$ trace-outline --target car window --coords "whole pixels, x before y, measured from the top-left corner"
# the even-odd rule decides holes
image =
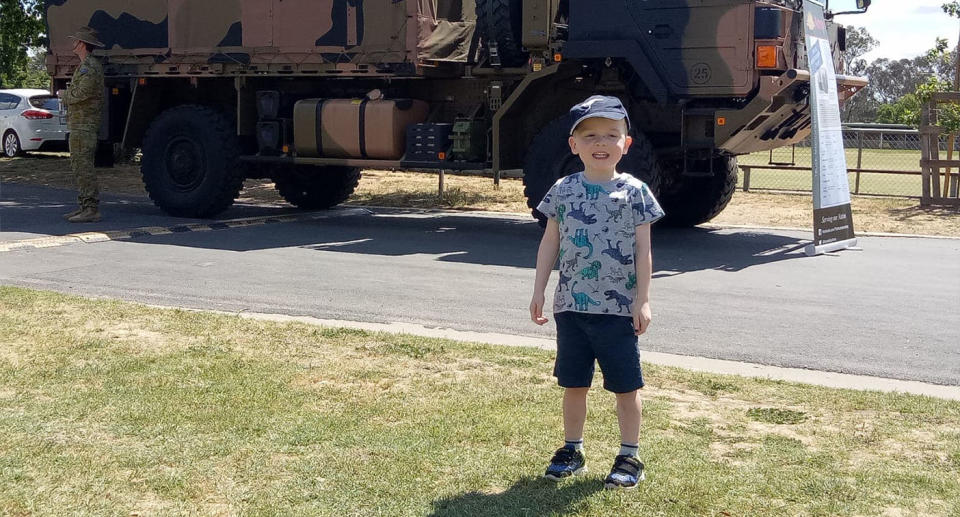
[[[36,96],[30,97],[29,102],[33,107],[53,111],[59,111],[59,100],[56,96],[50,95],[40,95]]]
[[[4,94],[0,93],[0,110],[11,110],[17,107],[21,99],[18,96],[10,94]]]

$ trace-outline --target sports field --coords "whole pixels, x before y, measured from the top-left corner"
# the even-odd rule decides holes
[[[860,168],[865,169],[897,171],[912,171],[914,175],[887,173],[861,173],[857,185],[857,174],[852,171],[849,175],[851,193],[882,195],[919,197],[921,195],[920,162],[920,150],[864,149],[859,157]],[[811,190],[812,178],[809,170],[777,170],[751,169],[750,190],[790,190],[807,191]],[[770,151],[766,151],[738,157],[738,165],[763,166],[772,164],[811,167],[811,149],[807,147],[798,147],[794,149],[787,147]],[[855,169],[858,163],[858,149],[846,149],[847,169]],[[739,186],[743,185],[743,174],[740,175]],[[942,153],[941,158],[946,159],[946,153]],[[953,170],[954,178],[958,171]]]

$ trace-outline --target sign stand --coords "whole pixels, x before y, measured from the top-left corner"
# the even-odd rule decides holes
[[[808,256],[855,247],[857,243],[854,231],[839,105],[836,77],[824,15],[824,6],[816,0],[804,0],[803,11],[808,65],[810,72],[810,100],[812,124],[812,147],[814,242],[804,248]]]

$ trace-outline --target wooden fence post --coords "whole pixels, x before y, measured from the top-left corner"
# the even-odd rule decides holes
[[[954,134],[949,139],[948,158],[940,161],[939,136],[943,133],[944,129],[938,125],[938,105],[943,104],[960,105],[960,92],[942,92],[933,94],[928,102],[923,105],[921,111],[921,125],[919,130],[921,135],[921,155],[922,189],[921,206],[937,205],[942,206],[960,206],[960,198],[955,197],[955,190],[951,185],[955,182],[951,168],[958,168],[957,180],[960,180],[960,161],[952,158],[954,145],[956,141]],[[943,188],[940,187],[940,169],[944,169],[944,181]]]
[[[921,184],[922,188],[921,197],[921,206],[929,205],[931,200],[930,184],[931,180],[929,144],[930,136],[929,130],[932,129],[930,121],[931,109],[933,102],[931,101],[921,106],[921,112],[920,129],[921,133],[920,137],[921,143]]]

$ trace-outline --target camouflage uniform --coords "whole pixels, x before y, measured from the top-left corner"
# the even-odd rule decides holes
[[[81,208],[98,208],[98,183],[94,167],[94,156],[98,141],[98,133],[101,122],[101,114],[104,101],[104,78],[102,65],[97,58],[89,54],[78,67],[68,88],[60,99],[68,111],[69,144],[71,155],[71,167],[78,184],[78,201]]]

